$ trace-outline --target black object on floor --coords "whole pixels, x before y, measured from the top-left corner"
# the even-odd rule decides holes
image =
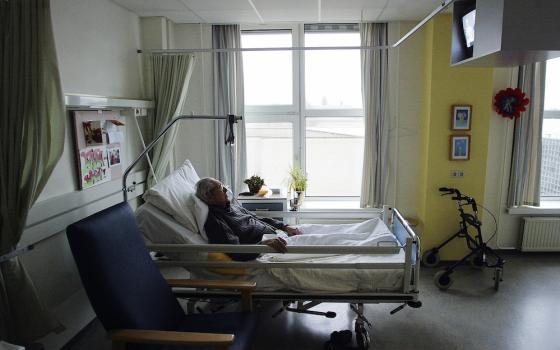
[[[332,332],[330,336],[330,340],[325,343],[324,350],[335,350],[352,349],[352,347],[348,347],[352,341],[352,331],[348,330],[344,330],[342,331],[336,331]]]

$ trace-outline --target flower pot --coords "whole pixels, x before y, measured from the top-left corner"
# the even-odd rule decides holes
[[[305,192],[303,191],[295,191],[294,198],[292,199],[290,199],[290,203],[291,211],[297,211],[303,202],[303,201],[305,197]]]

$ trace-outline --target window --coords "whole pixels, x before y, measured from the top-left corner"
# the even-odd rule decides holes
[[[360,193],[363,155],[364,129],[361,90],[360,50],[335,50],[291,51],[254,51],[243,52],[246,120],[247,129],[248,175],[256,174],[263,177],[269,187],[286,188],[289,168],[297,164],[309,175],[307,197],[358,197]],[[247,30],[242,32],[242,47],[297,47],[360,46],[360,36],[357,25],[338,24],[334,25],[314,24],[267,30]]]
[[[246,132],[248,157],[247,162],[248,176],[256,174],[264,178],[268,186],[276,187],[280,184],[287,182],[286,176],[292,164],[293,146],[293,129],[291,123],[274,122],[260,123],[246,123],[247,128]]]
[[[288,51],[250,51],[243,53],[244,75],[245,104],[251,106],[258,105],[262,106],[271,105],[293,105],[292,84],[292,53]],[[278,47],[290,47],[292,44],[292,36],[291,31],[284,31],[266,32],[257,31],[253,32],[244,32],[241,39],[243,47],[265,48]]]
[[[309,180],[308,196],[319,196],[327,194],[331,196],[360,196],[364,141],[364,118],[336,118],[332,117],[326,118],[314,117],[306,119],[306,168]]]
[[[343,109],[348,110],[355,109],[362,110],[361,81],[361,64],[359,51],[353,50],[336,50],[331,51],[305,51],[305,104],[307,109]],[[360,37],[359,32],[346,32],[336,33],[318,31],[318,32],[306,30],[305,35],[305,45],[309,47],[350,46],[360,46]]]
[[[560,199],[560,58],[547,61],[546,72],[545,95],[543,121],[542,140],[541,188],[541,199],[546,200],[556,200]]]

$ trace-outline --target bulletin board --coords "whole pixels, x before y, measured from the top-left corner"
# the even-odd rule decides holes
[[[124,139],[124,122],[122,117],[115,111],[73,111],[75,150],[77,161],[78,184],[80,189],[86,189],[121,177],[123,172],[122,162]]]

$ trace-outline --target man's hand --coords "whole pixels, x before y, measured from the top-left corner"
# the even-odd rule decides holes
[[[289,236],[299,235],[302,234],[301,230],[298,230],[300,229],[294,226],[290,226],[288,225],[284,227],[284,230],[288,235]]]
[[[281,253],[285,253],[287,252],[287,248],[286,246],[287,244],[285,240],[279,237],[275,238],[261,241],[260,244],[263,244],[268,246]]]

